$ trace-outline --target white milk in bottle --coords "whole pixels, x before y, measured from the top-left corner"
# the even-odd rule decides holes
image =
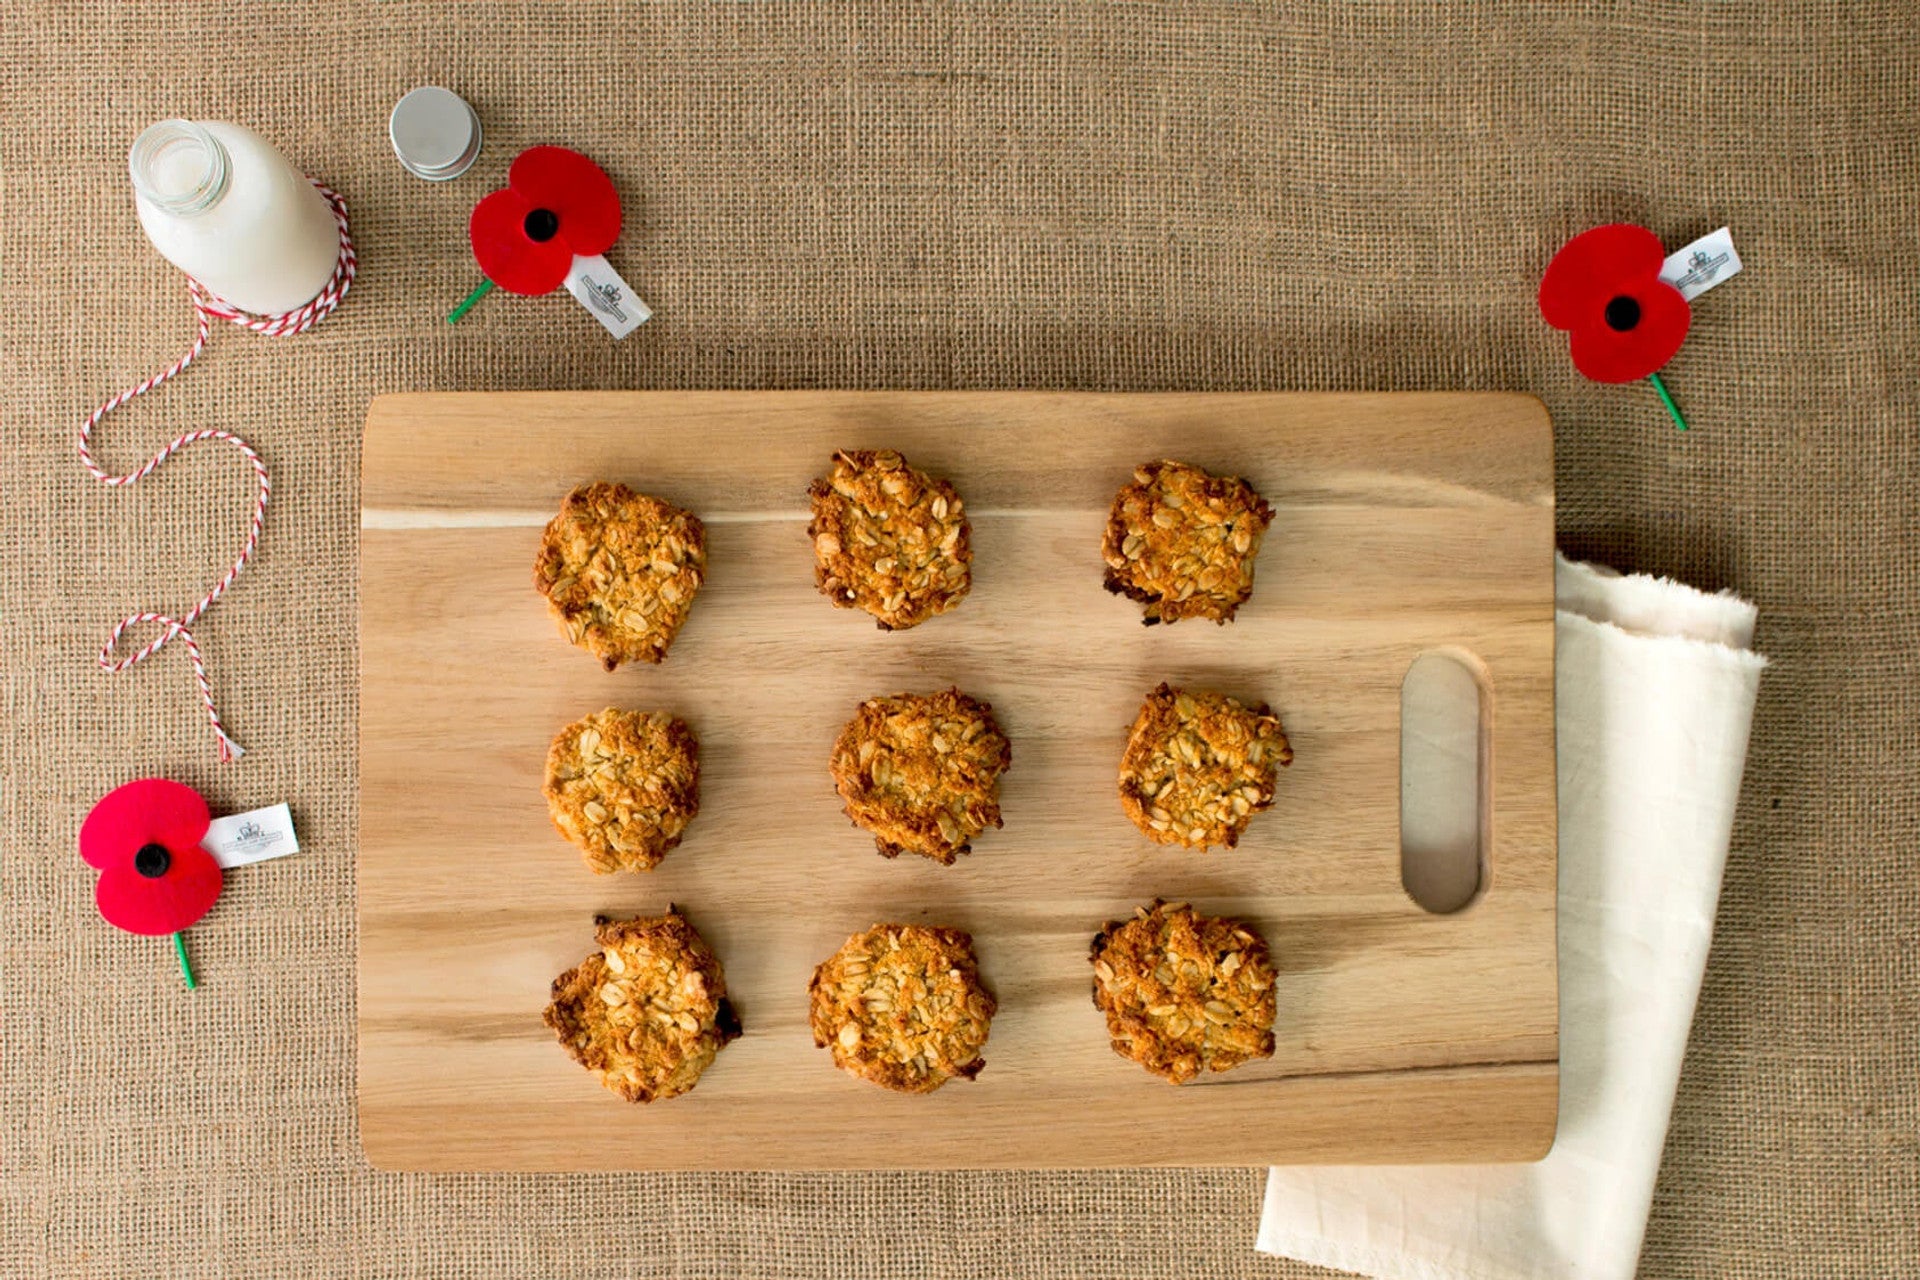
[[[228,123],[173,120],[153,124],[136,139],[128,155],[140,224],[160,253],[222,300],[243,311],[269,316],[295,310],[314,298],[332,277],[339,251],[339,231],[327,199],[267,142],[250,130]]]

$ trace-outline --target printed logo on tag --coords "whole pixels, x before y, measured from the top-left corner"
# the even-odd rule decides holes
[[[299,848],[288,806],[284,803],[213,820],[201,844],[222,868],[229,869],[296,853]]]
[[[1660,273],[1660,278],[1678,290],[1688,302],[1742,271],[1743,264],[1732,242],[1729,229],[1723,227],[1690,244],[1667,258]]]
[[[625,337],[652,316],[651,310],[613,269],[603,256],[576,256],[565,279],[566,288],[617,339]]]

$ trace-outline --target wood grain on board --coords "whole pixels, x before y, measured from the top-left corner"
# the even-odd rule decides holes
[[[369,409],[363,462],[358,1026],[361,1137],[376,1166],[411,1169],[976,1167],[1535,1159],[1552,1142],[1557,1094],[1551,430],[1538,401],[1510,394],[633,392],[383,396]],[[1113,1054],[1090,993],[1087,947],[1096,928],[1159,895],[1250,920],[1266,934],[1279,972],[1277,1050],[1271,1059],[1176,1089]],[[593,915],[656,912],[676,902],[716,948],[746,1029],[687,1096],[642,1107],[621,1102],[570,1061],[540,1022],[552,978],[590,951]],[[981,1077],[920,1097],[892,1095],[836,1070],[807,1031],[807,977],[849,934],[884,919],[968,928],[999,1004]],[[833,736],[865,696],[954,685],[991,702],[1014,746],[1002,793],[1005,821],[954,866],[880,857],[843,815],[826,769]],[[664,666],[607,672],[559,637],[530,581],[540,530],[573,485],[616,478],[697,511],[709,526],[709,578]],[[958,610],[893,635],[814,592],[804,492],[837,447],[892,447],[959,486],[974,522],[975,586]],[[1239,848],[1205,853],[1151,846],[1120,813],[1114,771],[1144,693],[1163,678],[1272,703],[1297,755]],[[1107,506],[1136,463],[1165,455],[1248,478],[1278,511],[1236,623],[1142,627],[1138,606],[1103,591],[1099,539]],[[1490,680],[1488,882],[1472,906],[1444,917],[1423,912],[1401,889],[1397,830],[1399,684],[1411,660],[1435,647],[1472,653]],[[682,845],[652,874],[595,877],[549,824],[538,788],[548,740],[569,720],[609,705],[668,709],[701,739],[703,808]]]

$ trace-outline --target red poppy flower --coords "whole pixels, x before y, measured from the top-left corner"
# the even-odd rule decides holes
[[[182,932],[206,914],[220,894],[222,875],[220,867],[200,843],[210,826],[210,810],[201,795],[185,785],[154,777],[128,783],[108,793],[91,809],[78,834],[82,859],[102,872],[96,887],[96,901],[102,916],[112,925],[137,934],[164,935]]]
[[[1571,355],[1576,368],[1586,377],[1603,382],[1628,382],[1653,375],[1676,355],[1690,326],[1690,307],[1680,292],[1658,277],[1666,256],[1660,241],[1650,230],[1628,224],[1611,224],[1583,232],[1564,245],[1549,265],[1538,292],[1542,315],[1551,326],[1571,333]]]
[[[598,165],[582,154],[557,146],[536,146],[521,153],[510,166],[507,188],[483,196],[470,217],[470,239],[476,260],[488,278],[507,291],[525,295],[545,294],[562,285],[575,256],[598,256],[612,246],[621,228],[621,206],[612,181]]]

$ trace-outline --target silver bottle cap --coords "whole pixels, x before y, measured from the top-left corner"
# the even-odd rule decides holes
[[[424,86],[408,92],[394,107],[389,120],[389,135],[398,160],[409,172],[430,181],[445,181],[462,175],[473,163],[481,149],[482,131],[479,119],[470,106],[454,92],[435,86]]]

